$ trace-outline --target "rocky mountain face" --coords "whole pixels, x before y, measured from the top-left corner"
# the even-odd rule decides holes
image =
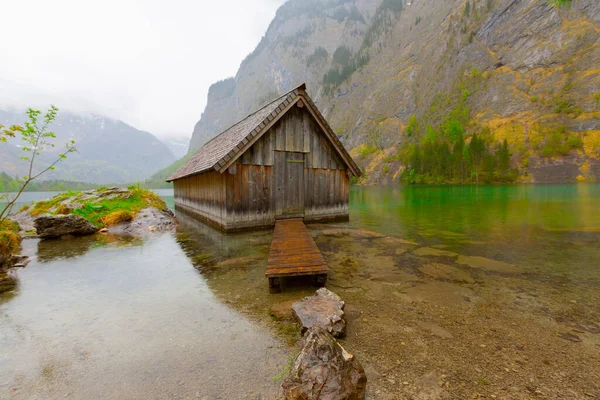
[[[511,156],[511,164],[521,181],[600,180],[600,3],[596,0],[411,0],[290,0],[280,8],[261,42],[242,64],[236,76],[216,84],[210,90],[206,109],[196,127],[190,145],[193,149],[269,100],[302,82],[307,82],[309,92],[365,172],[365,183],[398,181],[407,164],[408,150],[456,119],[467,143],[475,133],[491,143],[507,141]]]
[[[40,168],[53,161],[61,150],[64,143],[71,139],[75,140],[78,152],[70,154],[67,159],[60,162],[54,171],[49,171],[44,177],[45,181],[55,179],[103,184],[108,183],[127,183],[145,179],[160,169],[172,163],[175,159],[173,153],[159,140],[150,133],[141,131],[120,121],[93,115],[84,116],[61,111],[50,129],[56,134],[56,148],[46,151],[40,155]],[[22,152],[20,139],[16,138],[0,146],[0,171],[12,177],[26,175],[26,162],[20,159]],[[0,110],[0,124],[8,126],[14,124],[22,125],[27,119],[25,112],[7,111]]]

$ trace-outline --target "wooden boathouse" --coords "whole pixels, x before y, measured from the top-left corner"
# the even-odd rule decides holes
[[[233,231],[274,226],[277,220],[298,219],[305,221],[348,220],[350,177],[360,175],[360,170],[308,95],[304,84],[271,102],[220,134],[207,143],[167,180],[174,183],[175,207],[225,231]]]

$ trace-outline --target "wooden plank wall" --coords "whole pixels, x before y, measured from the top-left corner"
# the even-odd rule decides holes
[[[214,171],[210,171],[205,173],[174,181],[174,186],[175,200],[176,206],[184,208],[184,210],[197,214],[202,217],[207,219],[219,226],[223,226],[226,221],[226,190],[224,175]]]
[[[346,166],[321,129],[318,123],[307,110],[294,107],[283,117],[258,141],[245,153],[238,159],[238,165],[275,166],[275,159],[274,152],[286,152],[305,153],[305,220],[313,220],[344,217],[348,217],[349,179],[346,173]],[[242,218],[242,223],[248,225],[254,220],[259,220],[264,223],[270,219],[272,225],[276,215],[281,214],[281,209],[278,213],[274,203],[267,213],[260,216],[253,211],[248,214],[242,207],[235,210],[236,216],[231,218],[228,210],[228,221],[235,222],[238,218]],[[276,186],[274,170],[272,170],[272,184]],[[228,187],[228,195],[233,192],[233,188]],[[271,201],[276,202],[273,196]]]
[[[260,227],[273,225],[275,221],[275,193],[274,170],[272,166],[236,164],[234,174],[225,171],[226,191],[226,229],[241,229],[251,227]]]
[[[233,230],[274,225],[278,213],[276,195],[277,190],[275,156],[275,152],[293,152],[293,159],[298,159],[298,153],[304,154],[304,217],[306,221],[334,218],[348,218],[349,179],[346,173],[346,166],[317,123],[306,109],[293,107],[258,141],[244,153],[228,171],[222,174],[213,171],[174,181],[176,205],[194,213],[226,230]]]
[[[273,151],[299,152],[309,154],[306,159],[306,168],[333,169],[346,169],[345,164],[320,128],[318,124],[306,110],[294,107],[283,117],[259,140],[238,159],[239,164],[273,166],[275,162]]]
[[[327,169],[306,169],[305,204],[305,221],[312,221],[339,218],[347,218],[349,214],[348,203],[349,205],[349,192],[350,184],[345,170]]]

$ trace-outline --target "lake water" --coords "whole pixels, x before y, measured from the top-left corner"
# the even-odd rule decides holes
[[[351,222],[308,226],[332,271],[327,286],[347,301],[348,336],[341,343],[363,363],[369,377],[369,399],[457,399],[495,396],[499,398],[600,398],[600,184],[526,186],[354,187],[351,192]],[[277,399],[279,383],[276,378],[297,350],[297,329],[289,319],[290,304],[315,290],[303,281],[285,281],[282,294],[269,295],[264,273],[271,237],[271,230],[226,236],[181,214],[178,231],[141,240],[106,236],[54,241],[25,240],[23,252],[35,257],[28,267],[18,271],[15,289],[0,295],[0,399],[52,398]],[[172,190],[160,193],[172,205]]]

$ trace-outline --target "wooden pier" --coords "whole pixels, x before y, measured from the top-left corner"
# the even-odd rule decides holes
[[[281,278],[287,277],[302,276],[310,275],[315,276],[315,282],[319,285],[325,285],[329,269],[322,255],[307,229],[302,219],[276,220],[276,223],[267,266],[266,275],[269,280],[269,288],[272,293],[276,293],[280,291],[281,283]]]

